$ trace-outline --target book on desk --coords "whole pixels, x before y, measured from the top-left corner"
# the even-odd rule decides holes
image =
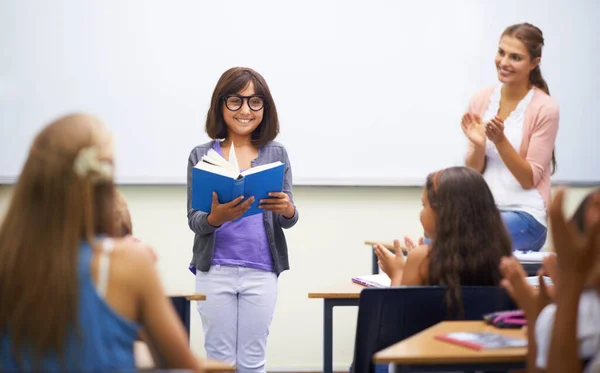
[[[501,334],[489,332],[452,332],[450,333],[435,335],[435,339],[477,350],[527,347],[527,340],[505,336]]]
[[[280,161],[254,167],[240,171],[236,157],[233,143],[230,149],[229,162],[213,149],[210,149],[192,169],[192,208],[207,213],[211,212],[213,192],[217,192],[219,204],[227,203],[243,195],[245,200],[250,197],[254,197],[254,201],[251,206],[242,217],[258,214],[265,211],[258,207],[261,199],[269,199],[269,192],[281,192],[283,187],[284,172],[285,165]]]
[[[367,287],[386,288],[391,286],[391,279],[384,273],[379,273],[379,274],[356,276],[352,278],[352,282]]]

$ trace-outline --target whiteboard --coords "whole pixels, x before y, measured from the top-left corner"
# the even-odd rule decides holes
[[[270,86],[279,112],[281,131],[277,139],[289,150],[295,185],[421,185],[429,172],[448,166],[462,164],[467,144],[458,124],[473,92],[497,82],[493,60],[501,32],[510,24],[527,21],[542,28],[546,40],[541,69],[562,112],[556,149],[559,167],[553,182],[590,183],[600,181],[599,106],[595,88],[599,87],[600,27],[595,19],[600,13],[600,2],[592,0],[501,0],[342,1],[322,0],[282,1],[111,0],[97,1],[61,0],[4,0],[0,2],[0,183],[15,182],[34,136],[41,127],[61,115],[75,111],[92,113],[108,125],[116,138],[117,182],[125,184],[185,184],[188,154],[193,147],[209,140],[203,130],[210,97],[220,75],[231,66],[250,66],[262,74]]]

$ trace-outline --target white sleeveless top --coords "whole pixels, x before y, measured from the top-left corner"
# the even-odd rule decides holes
[[[501,158],[494,143],[488,139],[486,143],[486,166],[483,176],[492,192],[497,206],[500,210],[517,211],[523,211],[533,216],[542,226],[547,226],[546,219],[546,210],[544,201],[537,188],[523,189]],[[534,95],[534,89],[531,89],[519,103],[515,109],[504,122],[504,134],[511,145],[518,153],[522,141],[525,112]],[[496,116],[500,108],[501,92],[502,84],[499,84],[492,93],[487,110],[482,120],[486,123]]]

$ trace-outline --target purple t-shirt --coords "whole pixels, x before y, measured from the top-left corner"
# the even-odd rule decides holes
[[[261,270],[269,271],[273,271],[273,259],[271,254],[264,222],[263,214],[256,214],[234,221],[226,222],[215,231],[214,257],[213,255],[212,265],[220,265],[250,267]],[[213,148],[218,153],[223,156],[222,150],[219,141],[215,141]]]

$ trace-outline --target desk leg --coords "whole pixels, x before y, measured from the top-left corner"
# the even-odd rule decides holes
[[[333,373],[333,358],[332,354],[333,344],[333,310],[334,304],[328,299],[324,299],[324,332],[323,369],[323,373]]]
[[[188,340],[189,345],[190,333],[190,313],[191,305],[189,300],[185,297],[181,296],[171,297],[170,298],[175,309],[186,331]]]
[[[333,373],[333,308],[336,306],[358,306],[359,302],[359,298],[326,298],[324,301],[324,326],[323,363],[323,373]]]
[[[378,274],[379,272],[378,259],[373,249],[372,252],[372,274]]]

